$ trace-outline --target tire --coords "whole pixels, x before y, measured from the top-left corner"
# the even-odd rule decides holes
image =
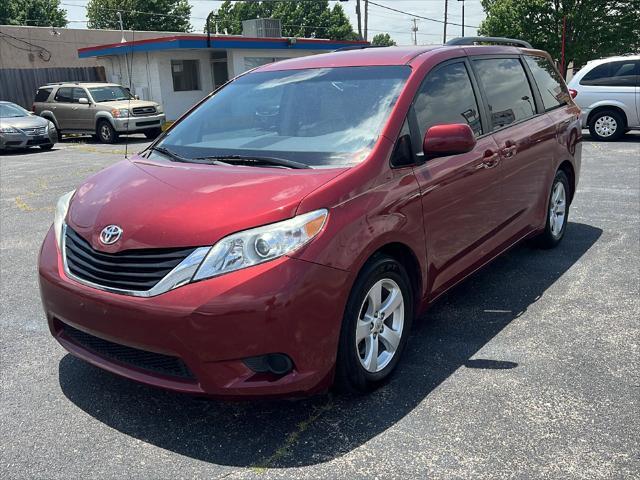
[[[112,144],[116,142],[118,138],[118,134],[107,120],[101,120],[97,126],[96,133],[98,140],[102,143]]]
[[[410,331],[414,313],[413,293],[409,277],[401,264],[391,257],[384,255],[376,255],[365,264],[358,277],[349,296],[342,323],[336,363],[336,376],[335,385],[338,390],[350,393],[362,393],[373,390],[390,375],[397,365],[406,344]],[[372,300],[378,290],[381,301],[377,303],[381,308],[392,295],[400,295],[400,306],[390,310],[384,317],[374,315],[378,309]],[[374,349],[373,344],[379,348],[375,366],[372,361]]]
[[[618,112],[614,110],[603,110],[598,112],[590,119],[589,126],[589,131],[592,138],[602,141],[613,141],[619,139],[625,132],[626,127],[623,116]]]
[[[50,144],[46,145],[39,145],[40,149],[47,151],[45,150],[51,150],[53,148],[54,144]]]
[[[148,130],[144,131],[144,134],[147,139],[151,139],[151,140],[156,138],[162,133],[162,129],[160,128],[155,128],[157,129]]]
[[[564,171],[560,170],[556,173],[552,186],[551,191],[547,205],[545,230],[535,239],[538,247],[546,249],[554,248],[561,242],[564,237],[568,221],[570,202],[570,188],[568,178]],[[562,208],[563,214],[560,214]]]

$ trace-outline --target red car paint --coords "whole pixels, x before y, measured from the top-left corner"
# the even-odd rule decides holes
[[[415,165],[391,168],[390,159],[408,111],[425,75],[440,63],[459,57],[490,56],[547,55],[542,52],[511,47],[483,47],[391,48],[351,51],[300,58],[261,67],[258,71],[373,65],[410,65],[412,72],[373,149],[365,160],[350,168],[293,170],[159,163],[139,156],[119,163],[91,177],[77,189],[65,221],[96,249],[111,253],[134,249],[212,245],[225,235],[324,208],[330,212],[321,234],[289,256],[177,288],[152,298],[124,296],[84,286],[67,276],[52,230],[45,239],[39,261],[41,296],[52,335],[71,353],[95,365],[131,379],[172,390],[225,397],[307,394],[323,390],[331,385],[342,318],[351,287],[364,263],[379,249],[399,255],[413,276],[418,311],[423,311],[437,297],[514,244],[544,229],[552,177],[562,164],[567,165],[573,192],[579,175],[581,147],[579,109],[572,103],[475,139],[471,150],[454,155],[440,156]],[[64,334],[62,323],[110,342],[181,358],[195,376],[194,380],[177,379],[126,365],[83,347]],[[250,370],[242,359],[275,352],[288,354],[296,368],[278,379]],[[128,234],[122,241],[108,247],[97,240],[103,226],[117,221]],[[437,127],[434,133],[457,136],[461,152],[470,147],[468,134],[459,127]]]

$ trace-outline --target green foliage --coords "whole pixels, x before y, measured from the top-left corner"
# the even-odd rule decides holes
[[[122,11],[124,30],[189,32],[191,28],[189,20],[191,12],[191,7],[187,0],[90,0],[87,6],[88,28],[105,29],[119,29],[117,11]]]
[[[282,23],[282,35],[288,37],[308,37],[327,38],[335,40],[355,40],[357,37],[341,5],[337,4],[330,8],[328,1],[302,2],[278,1],[244,2],[233,2],[226,0],[218,10],[216,19],[219,31],[231,34],[242,34],[242,21],[258,18],[271,18],[280,19]],[[213,24],[210,29],[215,30]]]
[[[0,24],[11,25],[46,26],[63,27],[67,26],[66,11],[60,8],[60,0],[0,0]]]
[[[580,67],[590,60],[620,54],[636,52],[640,49],[640,0],[482,0],[482,4],[487,16],[480,26],[478,34],[489,36],[502,36],[527,40],[536,48],[548,51],[558,62],[561,57],[562,19],[566,15],[565,69],[570,62],[574,61],[574,67]]]
[[[372,40],[371,44],[375,46],[394,46],[397,44],[396,43],[391,37],[388,33],[379,33],[374,36]]]

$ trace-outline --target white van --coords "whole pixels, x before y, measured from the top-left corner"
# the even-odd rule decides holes
[[[591,61],[572,78],[568,85],[575,101],[582,110],[582,122],[583,128],[589,128],[592,137],[599,140],[610,141],[618,138],[630,129],[640,129],[640,55],[630,55]]]

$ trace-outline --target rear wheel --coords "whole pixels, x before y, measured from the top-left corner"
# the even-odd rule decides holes
[[[552,248],[556,246],[560,243],[564,236],[568,219],[570,200],[570,190],[568,178],[564,171],[560,170],[556,174],[552,186],[547,208],[547,217],[545,229],[536,239],[538,245],[542,248]]]
[[[101,120],[98,124],[96,133],[99,140],[103,143],[114,143],[117,141],[118,137],[117,133],[110,123],[106,120]]]
[[[155,128],[157,129],[153,129],[144,131],[144,134],[147,139],[154,139],[158,137],[162,132],[161,128]]]
[[[612,141],[617,139],[625,133],[626,126],[623,118],[621,114],[614,110],[603,110],[598,112],[590,119],[589,130],[592,137],[598,140],[605,141]]]
[[[341,390],[351,392],[365,392],[373,389],[389,376],[396,367],[407,341],[413,317],[413,296],[409,278],[403,266],[393,258],[383,255],[379,255],[372,258],[363,268],[351,292],[343,320],[336,366],[336,386]]]

